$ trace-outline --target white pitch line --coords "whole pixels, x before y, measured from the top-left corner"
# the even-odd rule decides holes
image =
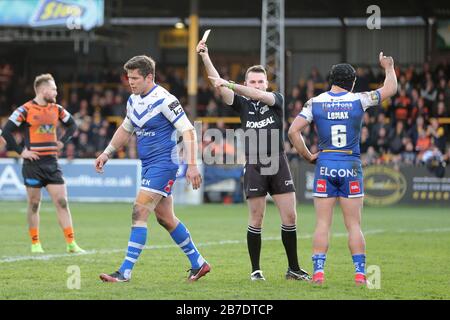
[[[30,256],[11,256],[0,259],[0,263],[9,263],[32,260],[47,261],[62,258],[77,256],[100,254],[110,254],[114,253],[125,252],[126,248],[118,249],[89,250],[84,253],[72,254],[67,253],[63,254],[53,254]],[[407,230],[403,229],[390,231],[381,229],[364,231],[364,235],[373,235],[387,232],[400,233],[410,232],[421,233],[429,233],[450,232],[450,228],[433,228],[435,229],[412,230]],[[195,245],[199,247],[218,246],[232,244],[245,244],[247,240],[224,240],[212,242],[202,243]],[[157,245],[145,246],[143,250],[154,250],[161,249],[178,248],[178,246],[174,244],[170,245]],[[281,236],[275,237],[266,237],[261,240],[265,241],[277,241],[281,240]],[[331,237],[346,237],[348,233],[334,233]],[[297,237],[300,239],[307,239],[312,238],[312,235],[301,235]]]

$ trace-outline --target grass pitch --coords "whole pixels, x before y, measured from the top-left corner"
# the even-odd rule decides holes
[[[32,255],[26,225],[25,202],[0,202],[0,299],[149,299],[153,300],[216,299],[282,299],[450,299],[450,277],[448,271],[450,259],[450,210],[446,208],[404,207],[376,208],[366,207],[362,218],[367,246],[367,265],[377,266],[381,272],[380,289],[355,287],[353,281],[353,269],[340,209],[336,209],[329,253],[326,264],[327,283],[321,288],[308,283],[284,280],[287,262],[280,238],[280,221],[277,208],[268,204],[263,230],[261,265],[267,281],[254,283],[249,280],[250,265],[246,245],[247,209],[246,205],[209,205],[177,207],[176,214],[187,226],[198,248],[212,266],[212,271],[197,283],[186,283],[188,260],[152,215],[149,220],[149,234],[147,245],[134,269],[132,282],[128,283],[102,283],[97,276],[101,273],[115,271],[122,261],[128,240],[131,220],[131,204],[115,203],[93,204],[71,203],[77,243],[88,252],[80,255],[65,255],[64,237],[58,225],[53,206],[49,203],[42,204],[40,236],[46,254]],[[300,205],[298,209],[299,256],[302,267],[311,272],[311,254],[314,213],[312,206]],[[77,285],[72,270],[80,270],[79,289],[68,289]]]

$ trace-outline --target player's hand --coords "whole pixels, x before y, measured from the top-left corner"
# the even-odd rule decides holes
[[[394,67],[394,62],[392,57],[390,56],[384,56],[382,51],[379,55],[379,60],[380,64],[383,69],[389,69]]]
[[[206,45],[206,42],[202,40],[200,40],[196,48],[196,52],[200,55],[202,56],[204,55],[208,55],[208,49]]]
[[[186,181],[187,179],[188,183],[192,183],[192,186],[194,190],[199,189],[202,182],[202,178],[200,173],[196,165],[189,165],[187,170],[186,173]]]
[[[64,144],[60,141],[58,141],[56,142],[58,150],[58,151],[62,150],[64,148]]]
[[[103,168],[105,164],[106,164],[109,159],[108,155],[104,153],[102,153],[95,161],[95,168],[97,173],[102,173],[104,172]]]
[[[21,156],[23,159],[27,159],[32,161],[40,159],[40,158],[37,152],[33,151],[31,151],[25,148],[22,152],[21,155]]]
[[[219,77],[215,77],[209,76],[208,77],[215,88],[224,87],[228,86],[229,84],[229,82]]]

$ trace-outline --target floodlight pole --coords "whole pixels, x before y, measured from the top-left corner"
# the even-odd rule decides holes
[[[261,41],[260,62],[266,69],[268,76],[276,86],[277,91],[284,95],[285,87],[285,31],[284,29],[285,25],[284,21],[285,17],[284,6],[284,0],[263,0],[262,7]]]
[[[188,55],[188,103],[191,109],[191,113],[192,121],[195,121],[197,114],[197,103],[198,81],[198,55],[196,52],[196,46],[198,42],[199,25],[198,10],[198,0],[190,0],[189,32]]]

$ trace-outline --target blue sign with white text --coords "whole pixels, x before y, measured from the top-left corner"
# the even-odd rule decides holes
[[[7,26],[26,26],[35,27],[62,26],[71,29],[80,29],[89,30],[97,26],[103,25],[104,19],[104,0],[0,0],[0,25]]]
[[[104,174],[98,174],[95,172],[93,159],[86,160],[77,160],[71,161],[63,160],[59,160],[68,191],[69,200],[82,201],[131,201],[135,199],[140,183],[140,161],[136,160],[110,160],[106,166]],[[0,159],[0,199],[26,199],[26,193],[21,172],[22,166],[20,162],[12,159]],[[44,198],[48,198],[47,192],[43,192]]]

